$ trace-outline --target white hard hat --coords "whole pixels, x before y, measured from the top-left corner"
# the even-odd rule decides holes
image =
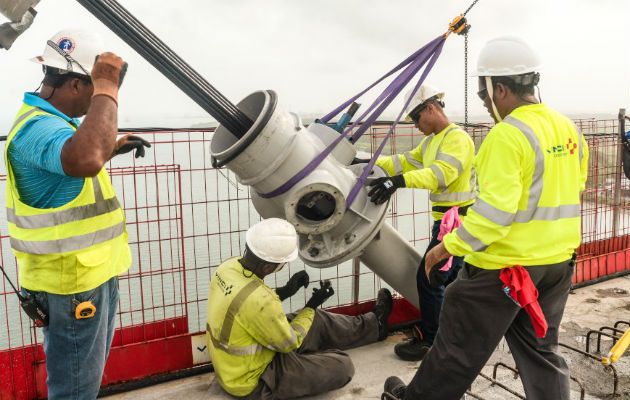
[[[277,218],[268,218],[250,227],[246,233],[246,242],[249,249],[260,259],[273,263],[283,263],[295,260],[298,255],[298,238],[297,233],[292,224],[285,220]]]
[[[104,53],[104,44],[101,38],[93,32],[82,30],[63,30],[54,35],[46,44],[43,55],[32,58],[31,61],[47,66],[57,68],[64,71],[85,75],[90,75],[96,56]]]
[[[434,100],[432,99],[442,100],[444,97],[444,93],[438,89],[428,84],[423,84],[416,92],[413,96],[407,107],[405,111],[406,116],[405,119],[406,122],[412,122],[412,119],[410,117],[410,113],[428,100]],[[412,94],[413,90],[412,89],[406,93],[405,98],[405,105]]]
[[[535,51],[523,40],[514,36],[504,36],[488,41],[483,48],[480,53],[477,65],[477,71],[471,76],[509,76],[520,75],[539,71],[541,65],[541,61]]]

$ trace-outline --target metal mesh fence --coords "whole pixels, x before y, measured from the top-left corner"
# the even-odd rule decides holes
[[[237,182],[234,174],[225,169],[217,170],[210,165],[209,145],[214,131],[183,131],[137,132],[153,144],[143,159],[127,156],[115,157],[108,166],[114,186],[125,211],[133,261],[131,268],[119,277],[120,301],[118,324],[121,328],[114,341],[114,348],[179,335],[188,335],[205,330],[206,306],[210,278],[221,261],[240,254],[244,246],[245,231],[260,218],[250,201],[249,189]],[[589,178],[583,197],[582,214],[583,243],[578,251],[581,259],[586,260],[627,249],[630,232],[630,183],[622,174],[617,120],[578,120],[576,123],[586,136],[590,147]],[[279,273],[268,277],[267,282],[271,287],[282,286],[296,270],[306,269],[312,280],[331,279],[336,293],[324,306],[336,307],[373,299],[380,286],[388,286],[355,259],[330,268],[317,269],[306,266],[300,261],[292,263]],[[428,194],[421,190],[397,191],[386,219],[421,252],[427,247],[432,222]],[[0,295],[0,320],[5,321],[5,329],[0,331],[0,353],[42,343],[42,335],[21,312],[16,297],[3,277]],[[416,147],[422,138],[412,126],[400,125],[382,155],[399,153]],[[5,215],[0,213],[0,258],[7,273],[16,283],[18,269],[10,247]],[[374,152],[389,129],[388,125],[375,125],[357,144],[358,149],[367,153]],[[302,308],[309,294],[304,289],[284,304],[287,312]],[[478,147],[491,127],[479,125],[468,130]],[[576,280],[586,280],[603,275],[599,265],[596,272],[591,268]],[[6,174],[3,164],[0,173],[1,186],[5,186]],[[625,262],[616,264],[615,269],[627,269]],[[41,350],[32,357],[41,364]],[[30,360],[22,356],[24,364]]]

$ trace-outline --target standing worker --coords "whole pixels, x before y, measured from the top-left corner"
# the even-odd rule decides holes
[[[247,230],[244,256],[227,259],[217,269],[211,280],[209,289],[207,331],[208,347],[218,382],[230,394],[245,399],[281,400],[322,393],[342,387],[352,379],[354,367],[349,356],[340,350],[361,346],[386,338],[388,331],[387,321],[392,309],[392,296],[386,288],[378,292],[376,304],[372,312],[354,317],[326,312],[318,308],[335,292],[328,281],[320,282],[320,287],[313,289],[313,294],[299,314],[284,315],[281,301],[292,296],[302,287],[308,287],[309,277],[305,271],[298,272],[291,277],[286,285],[274,291],[263,282],[265,276],[280,271],[287,262],[297,259],[298,237],[294,227],[288,221],[269,217]]]
[[[475,160],[475,168],[479,175],[479,196],[460,227],[444,237],[443,242],[426,255],[426,272],[450,255],[465,256],[465,265],[459,276],[446,290],[438,335],[412,381],[406,388],[397,376],[388,378],[384,387],[390,398],[409,399],[459,399],[467,390],[504,336],[514,357],[528,399],[549,399],[568,400],[570,396],[568,366],[557,350],[559,328],[573,276],[575,252],[581,241],[580,191],[584,190],[587,177],[588,149],[584,139],[571,120],[537,100],[534,93],[539,80],[539,58],[525,42],[516,37],[501,37],[488,42],[482,50],[478,61],[479,95],[496,124],[485,139]],[[516,281],[529,296],[519,297],[520,305],[514,301],[505,277],[519,277]],[[525,308],[532,305],[539,310]]]
[[[60,31],[48,41],[43,55],[32,60],[43,65],[44,75],[40,92],[25,93],[23,103],[7,138],[5,157],[7,168],[7,218],[12,247],[19,266],[19,276],[23,294],[34,300],[47,315],[49,324],[43,328],[49,399],[95,399],[98,393],[106,360],[112,340],[118,299],[117,276],[129,268],[131,261],[123,212],[104,166],[109,159],[118,154],[136,149],[136,156],[144,154],[144,146],[150,145],[139,138],[127,136],[117,141],[117,92],[127,66],[121,58],[111,53],[102,53],[103,47],[100,38],[89,32],[76,30]],[[78,117],[86,117],[79,125]]]
[[[423,132],[426,136],[415,149],[389,157],[381,157],[375,163],[384,168],[391,177],[377,178],[371,184],[372,188],[369,193],[373,202],[380,204],[388,200],[397,188],[405,187],[430,190],[430,197],[434,222],[430,242],[424,255],[440,243],[438,239],[442,217],[452,206],[457,206],[459,214],[463,216],[476,197],[476,180],[472,162],[475,150],[473,141],[467,133],[448,119],[444,112],[444,93],[429,85],[425,84],[420,87],[409,102],[406,121],[414,123],[416,128]],[[414,337],[395,346],[395,352],[401,359],[409,361],[418,361],[422,359],[432,344],[438,329],[439,316],[444,294],[445,287],[454,280],[463,264],[463,257],[455,257],[449,271],[439,271],[440,279],[445,284],[432,286],[424,272],[425,261],[423,257],[417,272],[417,285],[419,296],[419,305],[422,317],[419,328],[414,327]],[[411,90],[406,96],[405,104],[412,94]]]

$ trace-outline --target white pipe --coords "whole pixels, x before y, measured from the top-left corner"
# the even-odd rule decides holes
[[[216,130],[211,143],[211,156],[235,173],[238,181],[251,187],[252,204],[263,218],[277,217],[285,219],[294,225],[300,237],[299,256],[306,264],[318,268],[330,267],[357,257],[414,305],[418,304],[415,274],[422,255],[388,224],[383,223],[389,202],[377,206],[369,200],[366,186],[362,187],[350,208],[346,210],[346,200],[366,164],[348,165],[356,155],[356,149],[348,140],[342,140],[332,152],[326,156],[316,168],[284,193],[268,198],[264,196],[287,182],[305,167],[331,143],[339,137],[339,133],[327,126],[315,123],[305,128],[297,116],[278,107],[276,95],[271,90],[252,93],[237,105],[255,124],[239,139],[221,126]],[[374,167],[369,179],[388,175],[381,167]]]
[[[413,246],[388,223],[384,221],[378,236],[374,239],[364,248],[363,252],[359,257],[361,261],[376,274],[402,295],[413,305],[417,307],[419,303],[418,293],[416,281],[416,275],[422,256]]]

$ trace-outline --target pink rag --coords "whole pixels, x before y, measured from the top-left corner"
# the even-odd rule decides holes
[[[440,232],[438,236],[438,240],[441,241],[445,235],[462,225],[457,206],[453,206],[445,213],[441,221],[440,228]],[[440,268],[440,271],[447,271],[451,268],[453,256],[451,256],[443,267]]]

